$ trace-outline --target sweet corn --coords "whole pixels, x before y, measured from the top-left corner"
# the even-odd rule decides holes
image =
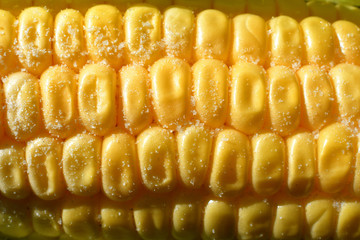
[[[358,134],[360,110],[360,43],[359,8],[326,2],[295,0],[291,2],[283,0],[229,1],[211,0],[195,1],[121,0],[61,1],[57,4],[50,0],[16,1],[0,0],[0,97],[0,238],[35,239],[147,239],[207,239],[360,239],[360,147]]]

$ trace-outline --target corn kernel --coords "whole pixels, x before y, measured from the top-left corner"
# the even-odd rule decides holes
[[[135,205],[134,212],[134,218],[137,231],[141,238],[147,240],[163,240],[168,239],[169,231],[169,215],[167,206],[166,202],[163,202],[161,198],[151,197],[144,198]]]
[[[312,16],[317,16],[326,20],[327,21],[331,22],[335,22],[337,19],[337,11],[334,4],[332,2],[324,1],[310,0],[312,1],[307,2],[307,5],[309,9],[311,17]]]
[[[120,11],[116,8],[110,5],[98,5],[93,7],[88,10],[85,16],[85,28],[87,47],[91,59],[95,62],[101,62],[103,61],[107,63],[112,67],[116,69],[120,68],[122,63],[123,49],[122,40],[123,42],[122,17]]]
[[[228,108],[228,83],[229,77],[228,68],[225,64],[218,60],[210,59],[203,59],[196,62],[193,66],[193,76],[195,107],[200,119],[206,124],[212,127],[219,127],[225,123]]]
[[[358,81],[358,77],[360,73],[360,66],[353,65],[349,64],[340,64],[330,70],[329,74],[332,80],[333,85],[335,89],[339,112],[341,116],[345,120],[352,120],[359,117],[360,111],[360,82]]]
[[[196,194],[190,193],[185,194],[183,193],[174,200],[174,206],[172,214],[172,235],[175,239],[179,240],[198,239],[200,238],[199,233],[201,220],[200,217],[200,211],[201,211],[200,207],[199,198]]]
[[[87,56],[84,33],[83,32],[83,24],[84,20],[83,17],[79,11],[71,9],[65,9],[56,15],[55,21],[54,40],[54,56],[57,63],[66,65],[74,70],[79,71],[85,64],[87,60]]]
[[[13,199],[22,199],[26,197],[30,191],[30,187],[28,181],[28,177],[26,171],[25,150],[23,144],[9,140],[6,140],[1,143],[0,148],[0,190],[3,195],[8,198]]]
[[[195,19],[194,15],[192,11],[188,9],[179,7],[170,7],[164,12],[163,29],[164,39],[166,48],[166,52],[168,56],[175,57],[183,59],[188,62],[190,62],[192,58],[192,55],[195,30]]]
[[[271,221],[271,207],[269,203],[265,201],[260,201],[252,200],[242,204],[239,209],[238,216],[238,239],[265,239],[269,238],[270,233]]]
[[[296,76],[292,69],[282,66],[276,66],[268,69],[269,87],[269,105],[270,125],[271,129],[283,136],[287,135],[294,131],[298,126],[300,122],[300,116],[301,104],[299,84]]]
[[[244,63],[242,62],[232,66],[231,76],[230,99],[228,123],[235,128],[247,134],[253,134],[259,131],[263,127],[266,108],[266,79],[264,70],[260,67],[254,64]]]
[[[263,195],[271,195],[277,192],[282,184],[283,178],[283,172],[285,157],[285,147],[284,140],[279,136],[273,133],[265,133],[263,134],[255,135],[252,139],[253,158],[252,169],[252,185],[256,193]]]
[[[79,10],[82,14],[85,14],[89,8],[90,8],[96,5],[100,4],[104,2],[104,0],[85,0],[87,1],[79,0],[67,0],[69,7],[75,9]]]
[[[46,200],[50,200],[55,199],[60,197],[65,189],[64,181],[61,169],[62,147],[62,143],[55,139],[47,137],[43,137],[41,138],[37,138],[27,143],[26,152],[27,170],[30,184],[34,193],[40,198]]]
[[[129,207],[121,203],[115,202],[104,197],[101,200],[101,210],[100,208],[102,232],[104,239],[108,240],[125,239],[136,239],[135,231],[135,227],[133,215],[133,211],[131,211]]]
[[[300,83],[302,90],[302,105],[301,112],[302,124],[309,129],[314,130],[322,128],[325,124],[329,122],[335,114],[333,113],[334,107],[334,94],[332,86],[329,79],[328,75],[322,71],[319,67],[312,65],[306,65],[301,68],[297,73]]]
[[[266,26],[265,22],[263,18],[259,16],[250,14],[241,14],[233,18],[232,24],[233,40],[232,49],[230,53],[230,62],[234,64],[240,61],[245,61],[261,65],[265,64],[266,50]]]
[[[109,132],[109,130],[116,126],[116,107],[115,103],[116,87],[116,72],[111,68],[101,64],[91,64],[86,66],[80,71],[78,87],[78,103],[80,119],[87,130],[98,135],[104,135]]]
[[[305,19],[300,23],[303,30],[304,38],[305,52],[305,56],[306,63],[311,64],[322,66],[333,66],[334,64],[335,51],[334,44],[333,30],[330,23],[325,20],[318,17],[309,17]]]
[[[28,236],[33,230],[32,228],[31,217],[30,213],[27,208],[25,200],[12,200],[4,198],[0,198],[0,232],[5,234],[4,239],[8,237],[16,238],[20,238]]]
[[[91,198],[85,198],[81,197],[69,196],[65,200],[62,212],[62,224],[64,232],[69,235],[73,239],[95,239],[99,234],[99,223],[97,218],[99,213],[95,205],[97,199]]]
[[[146,69],[140,66],[136,65],[129,65],[122,68],[119,74],[120,78],[120,91],[119,96],[121,96],[122,101],[118,108],[119,113],[124,116],[118,118],[118,123],[119,125],[123,124],[131,133],[136,135],[148,127],[152,121],[152,108],[151,104],[148,84],[149,80],[149,75]]]
[[[178,165],[179,173],[182,184],[188,188],[197,189],[201,187],[204,184],[210,160],[211,151],[212,147],[212,137],[209,130],[203,127],[195,126],[190,126],[183,131],[179,132],[177,138],[179,156]]]
[[[148,190],[155,192],[169,192],[175,187],[176,181],[175,163],[176,145],[174,137],[168,130],[157,127],[153,127],[146,130],[139,135],[137,139],[137,147],[140,166],[140,170],[143,183]]]
[[[337,53],[339,53],[340,62],[344,62],[352,64],[360,65],[360,27],[353,23],[346,21],[341,21],[341,20],[331,24],[335,32],[336,36],[335,40],[337,44]]]
[[[49,10],[52,14],[56,14],[60,12],[62,10],[67,8],[67,3],[66,1],[62,1],[44,0],[34,0],[33,2],[33,6],[38,6],[43,7]]]
[[[338,19],[342,19],[353,22],[354,23],[359,26],[360,26],[360,9],[354,6],[343,4],[337,4],[336,7],[338,15]]]
[[[226,61],[228,57],[230,45],[230,22],[227,16],[223,13],[217,10],[207,9],[198,14],[196,22],[196,29],[195,52],[195,59],[197,60],[205,58],[212,58],[224,61]]]
[[[0,107],[1,105],[0,110],[0,138],[3,138],[4,134],[4,127],[6,120],[4,117],[4,112],[2,108],[5,104],[4,105],[3,89],[3,85],[1,80],[0,83]]]
[[[29,73],[22,72],[18,72],[8,76],[4,81],[4,88],[6,107],[6,128],[8,135],[9,135],[19,140],[26,140],[35,136],[41,128],[41,116],[39,86],[38,79]]]
[[[2,29],[0,37],[0,75],[4,76],[15,69],[16,69],[16,64],[17,62],[15,50],[16,33],[15,24],[16,19],[9,11],[0,10],[0,28]]]
[[[100,164],[101,146],[101,142],[99,138],[86,134],[79,134],[66,140],[64,144],[62,161],[63,165],[63,174],[69,191],[74,194],[80,196],[91,196],[98,192],[100,188],[99,173]]]
[[[53,19],[50,13],[43,8],[39,7],[33,7],[25,9],[20,15],[19,18],[19,33],[18,37],[19,47],[19,59],[22,65],[26,70],[35,75],[39,75],[50,66],[52,65],[52,49],[51,38],[53,34]]]
[[[338,220],[336,228],[336,235],[338,239],[356,239],[360,237],[360,223],[359,225],[360,218],[360,204],[357,202],[344,202],[341,204],[341,208],[339,213]]]
[[[229,196],[238,194],[244,189],[247,182],[248,164],[250,160],[250,142],[246,135],[231,129],[221,130],[216,139],[213,157],[213,164],[210,176],[210,187],[213,193],[218,196]]]
[[[354,175],[353,186],[353,190],[356,196],[359,196],[360,194],[360,143],[359,145],[360,136],[357,136],[357,149],[355,157],[355,163],[354,168],[355,166]]]
[[[321,188],[324,192],[331,193],[336,193],[342,190],[348,180],[350,171],[353,164],[355,140],[349,128],[340,123],[334,123],[321,130],[318,139],[318,171]]]
[[[247,12],[252,14],[261,16],[266,20],[268,20],[277,15],[276,14],[277,9],[275,0],[250,0],[252,1],[247,1]]]
[[[211,8],[212,1],[210,0],[192,1],[194,0],[173,0],[175,5],[179,5],[186,6],[194,11],[198,12],[199,11],[204,9],[208,9]]]
[[[270,52],[268,61],[269,61],[268,65],[273,66],[282,65],[296,69],[300,68],[302,63],[303,53],[303,38],[300,26],[298,22],[294,19],[290,17],[286,16],[281,16],[270,19],[267,26],[268,30],[268,47]]]
[[[125,13],[124,19],[125,25],[125,38],[128,61],[134,64],[148,65],[153,63],[161,56],[163,47],[161,41],[162,36],[161,33],[161,15],[158,9],[146,5],[142,6],[140,5],[129,8]]]
[[[235,235],[235,216],[234,212],[233,207],[224,201],[218,201],[210,200],[207,204],[204,211],[204,215],[203,238],[211,240],[216,239],[233,239]]]
[[[137,170],[138,166],[138,162],[135,143],[135,138],[127,133],[117,132],[104,138],[102,149],[102,165],[101,169],[102,173],[102,186],[103,190],[108,197],[113,200],[125,200],[133,197],[138,188],[139,182]]]
[[[50,237],[56,237],[60,236],[62,229],[60,224],[61,222],[61,210],[59,207],[59,202],[47,201],[36,199],[32,201],[31,206],[32,221],[34,230],[36,232],[43,236]]]
[[[163,58],[154,63],[151,69],[150,73],[152,89],[152,96],[156,120],[165,127],[174,128],[184,122],[189,118],[190,98],[190,93],[191,71],[190,66],[185,61],[174,58]]]
[[[133,5],[144,2],[142,1],[144,0],[106,0],[106,3],[117,7],[121,12],[125,12],[127,9]]]
[[[286,141],[287,146],[288,166],[288,177],[287,182],[289,191],[294,195],[304,195],[309,193],[313,185],[314,180],[315,176],[315,145],[314,140],[312,134],[305,132],[299,132],[290,137]]]
[[[273,229],[273,237],[276,239],[283,239],[300,238],[302,231],[302,210],[300,205],[294,204],[288,203],[290,204],[284,204],[277,207],[274,224]]]
[[[314,200],[310,202],[306,205],[305,212],[307,226],[309,230],[309,236],[313,239],[325,239],[333,237],[333,230],[334,226],[333,226],[335,214],[332,201],[325,199],[320,199],[318,200]]]
[[[77,75],[71,70],[63,66],[54,66],[46,70],[42,75],[40,79],[41,99],[43,116],[46,129],[53,135],[63,138],[68,137],[75,132],[77,124],[76,122],[78,117],[78,110],[76,104],[76,89]]]

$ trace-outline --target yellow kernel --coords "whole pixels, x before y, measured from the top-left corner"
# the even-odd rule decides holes
[[[229,116],[227,120],[228,123],[235,128],[247,134],[253,134],[259,131],[263,127],[266,108],[266,103],[267,99],[266,92],[266,82],[265,71],[260,67],[254,64],[242,62],[232,66],[231,75],[231,84],[229,98]]]
[[[41,137],[31,141],[27,143],[26,152],[26,159],[28,168],[27,170],[30,184],[35,195],[42,199],[46,200],[50,200],[58,198],[63,194],[65,187],[61,166],[62,152],[62,143],[54,138],[45,137]]]
[[[234,212],[233,207],[224,201],[220,201],[210,200],[207,204],[204,211],[203,234],[203,239],[233,239],[235,235],[235,216]]]
[[[85,64],[87,60],[87,55],[86,50],[85,39],[83,29],[83,24],[84,20],[83,17],[79,11],[72,9],[65,9],[56,15],[55,21],[54,40],[54,56],[57,63],[66,65],[74,70],[79,71]]]
[[[149,75],[146,69],[138,65],[129,65],[124,67],[123,67],[119,73],[120,83],[120,91],[119,96],[121,96],[122,102],[119,106],[118,112],[123,115],[123,118],[120,117],[118,120],[118,125],[124,124],[124,127],[128,129],[131,133],[137,135],[142,131],[147,128],[152,121],[153,116],[148,84],[149,80]]]
[[[283,136],[287,135],[294,131],[298,126],[300,122],[300,116],[301,104],[299,84],[296,76],[294,72],[289,68],[282,66],[276,66],[268,69],[269,87],[269,107],[270,123],[271,129]]]
[[[150,73],[152,89],[152,96],[156,120],[162,125],[166,127],[173,128],[183,124],[188,120],[190,111],[190,95],[191,73],[190,66],[185,61],[175,58],[163,58],[154,63],[154,64],[151,68]]]
[[[271,216],[271,207],[269,203],[265,201],[260,201],[253,200],[242,204],[239,209],[238,216],[238,227],[237,225],[238,233],[238,239],[265,239],[269,238],[270,233],[271,221],[272,221]]]
[[[228,57],[230,45],[230,22],[227,15],[217,10],[212,9],[208,9],[203,11],[197,15],[196,26],[195,54],[195,59],[198,60],[204,58],[212,58],[224,61],[226,61]]]
[[[173,0],[174,4],[177,5],[186,6],[192,10],[196,12],[197,12],[203,9],[207,9],[211,8],[211,0],[203,0],[199,1],[187,0]]]
[[[294,19],[290,17],[286,16],[280,16],[271,19],[268,23],[268,40],[267,38],[270,53],[269,56],[269,65],[272,66],[282,65],[296,69],[300,68],[302,63],[303,53],[303,38],[300,26],[298,22]]]
[[[247,12],[256,15],[261,16],[266,20],[268,20],[277,15],[276,13],[277,9],[275,0],[250,0],[252,1],[247,1]]]
[[[100,212],[101,216],[101,222],[102,232],[104,239],[108,240],[127,239],[136,239],[135,230],[135,226],[133,216],[133,212],[130,207],[122,203],[113,201],[103,197],[101,200]]]
[[[30,188],[28,180],[26,165],[25,154],[25,146],[20,143],[7,139],[1,143],[0,148],[0,192],[6,197],[12,199],[22,199],[27,197],[30,192]]]
[[[212,137],[209,130],[203,127],[199,126],[191,126],[178,133],[177,139],[178,147],[179,158],[178,163],[178,169],[181,181],[187,188],[196,189],[200,188],[204,184],[209,164],[212,146]]]
[[[16,200],[4,198],[0,198],[0,230],[1,234],[5,234],[4,238],[10,237],[13,238],[25,238],[33,231],[30,212],[27,208],[27,200]]]
[[[123,39],[122,16],[120,12],[116,7],[109,5],[98,5],[93,7],[88,10],[85,16],[85,30],[87,46],[91,60],[95,62],[99,62],[103,61],[107,63],[112,67],[116,69],[120,68],[122,63],[123,55]]]
[[[4,134],[4,127],[6,119],[3,117],[5,117],[4,115],[4,111],[2,110],[0,110],[0,138],[3,138]],[[5,105],[4,100],[5,100],[3,94],[3,84],[1,80],[0,83],[0,104],[1,108]]]
[[[153,7],[144,5],[145,6],[140,5],[129,8],[125,13],[124,20],[125,35],[125,39],[128,61],[134,64],[149,65],[156,61],[161,55],[163,47],[161,41],[162,36],[161,31],[161,15],[159,10]]]
[[[358,239],[360,236],[360,225],[358,224],[360,220],[360,203],[356,202],[342,202],[341,207],[338,218],[336,229],[336,235],[338,239]]]
[[[116,74],[114,70],[106,65],[98,64],[91,64],[86,66],[80,71],[78,87],[78,102],[80,119],[86,129],[91,132],[98,135],[104,135],[116,126],[116,106],[115,102],[116,88]]]
[[[265,22],[263,18],[259,16],[250,14],[240,14],[233,18],[232,24],[233,40],[232,49],[230,55],[230,62],[234,64],[240,61],[245,61],[261,65],[263,65],[265,61],[266,54],[266,26]]]
[[[24,68],[31,73],[35,75],[39,75],[50,66],[52,65],[52,41],[51,39],[53,35],[53,19],[50,13],[43,8],[39,7],[32,7],[24,9],[19,17],[19,33],[18,37],[19,53],[19,58],[20,62]]]
[[[67,0],[66,2],[68,3],[69,7],[73,9],[77,9],[83,14],[85,14],[89,8],[93,7],[94,6],[100,4],[104,2],[104,0],[85,0],[87,1],[79,0]]]
[[[174,137],[170,131],[157,127],[153,127],[146,130],[139,135],[137,139],[137,147],[140,166],[140,170],[143,183],[148,190],[155,192],[169,192],[175,187],[176,181],[175,162],[176,158],[176,145]]]
[[[335,211],[333,207],[333,203],[331,200],[323,199],[315,200],[308,203],[305,209],[306,223],[308,228],[309,234],[312,239],[325,239],[333,237],[333,230],[334,226],[333,226],[335,214]]]
[[[317,152],[318,154],[318,171],[321,188],[324,192],[331,193],[336,193],[342,190],[345,186],[345,184],[348,180],[352,165],[353,165],[354,152],[355,140],[352,133],[348,127],[340,123],[334,123],[321,130],[319,135]]]
[[[246,135],[243,134],[232,129],[227,129],[221,131],[216,138],[213,156],[213,163],[210,175],[210,187],[213,193],[217,196],[231,196],[239,194],[244,189],[247,182],[248,166],[250,159],[250,142]]]
[[[308,194],[312,188],[315,176],[315,145],[312,134],[307,132],[299,132],[289,137],[286,141],[287,146],[288,166],[288,176],[287,183],[289,191],[294,195],[298,196]]]
[[[329,74],[331,78],[335,91],[336,95],[336,99],[338,104],[339,113],[344,120],[352,120],[359,117],[360,113],[360,81],[358,81],[358,77],[360,73],[360,66],[353,65],[349,64],[340,64],[330,70]]]
[[[350,5],[344,4],[337,4],[336,7],[338,15],[338,19],[343,19],[352,22],[357,25],[360,26],[360,10],[358,7]]]
[[[60,12],[62,10],[67,8],[67,3],[66,1],[62,1],[44,0],[34,0],[33,2],[33,6],[38,6],[43,7],[49,10],[52,14],[56,14]]]
[[[101,157],[101,142],[100,138],[85,134],[79,134],[66,140],[63,149],[63,156],[62,160],[64,177],[69,191],[73,194],[80,196],[90,196],[96,194],[100,189],[100,173],[99,173]]]
[[[283,178],[283,170],[285,158],[285,147],[284,140],[279,136],[273,133],[265,133],[263,134],[255,135],[252,139],[253,158],[252,169],[252,185],[256,193],[263,195],[271,195],[277,192],[282,184]]]
[[[305,62],[308,64],[312,64],[320,66],[334,66],[334,61],[335,53],[333,31],[331,24],[325,20],[321,18],[317,17],[309,17],[304,19],[300,24],[302,28],[304,36],[305,54]]]
[[[32,222],[35,233],[36,232],[43,236],[50,237],[56,237],[60,236],[62,230],[61,223],[61,208],[59,208],[61,205],[59,201],[48,201],[44,200],[34,199],[31,204]]]
[[[106,0],[107,4],[110,4],[118,8],[121,12],[125,12],[127,9],[133,5],[144,2],[142,1],[144,0]]]
[[[164,202],[163,198],[148,197],[144,197],[135,205],[134,210],[134,217],[136,229],[141,238],[147,240],[164,240],[168,239],[169,232],[169,228],[170,216],[169,211],[167,207],[168,203]]]
[[[302,90],[302,106],[301,112],[302,124],[306,127],[312,130],[320,129],[322,127],[328,122],[330,121],[335,114],[333,113],[334,107],[334,92],[329,78],[327,74],[318,67],[314,65],[306,65],[300,69],[297,73],[300,83]]]
[[[273,237],[276,239],[284,239],[299,238],[302,234],[302,221],[303,221],[302,217],[303,213],[300,205],[296,204],[290,204],[286,204],[277,206],[274,224],[273,229]]]
[[[102,165],[101,169],[102,173],[102,188],[106,195],[108,197],[113,200],[126,200],[132,198],[137,191],[139,183],[138,174],[138,162],[135,143],[135,138],[127,133],[118,132],[104,137],[102,148]]]
[[[337,50],[336,52],[339,53],[339,61],[348,63],[353,64],[360,65],[360,27],[355,24],[354,23],[342,20],[340,20],[332,24],[332,26],[335,32],[336,37],[335,39]]]
[[[170,7],[164,12],[163,29],[164,39],[166,48],[166,52],[168,56],[175,57],[183,59],[188,62],[190,62],[192,58],[192,55],[195,30],[195,19],[194,15],[192,11],[188,9],[180,7]]]
[[[308,5],[309,11],[311,16],[317,16],[326,20],[327,21],[331,22],[335,22],[337,18],[337,11],[334,4],[332,2],[324,1],[310,0],[312,1],[307,2],[307,7]]]
[[[63,205],[62,216],[62,226],[64,231],[70,238],[75,239],[94,239],[98,236],[100,232],[99,223],[97,219],[99,214],[98,210],[95,206],[97,198],[88,198],[73,196],[68,196],[65,200]]]
[[[41,127],[40,91],[38,79],[29,73],[23,72],[18,72],[8,76],[4,81],[4,91],[6,107],[6,126],[8,135],[12,136],[19,140],[26,140],[35,136],[39,131]]]
[[[16,19],[9,11],[0,10],[0,26],[1,30],[0,41],[0,75],[4,76],[5,75],[15,70],[17,61],[16,56],[16,51],[15,47],[16,35],[15,23]]]
[[[201,214],[201,206],[199,202],[198,196],[192,193],[180,193],[174,201],[174,207],[172,213],[172,235],[175,239],[179,240],[198,239],[200,238],[199,229],[200,229],[201,219],[200,212]]]
[[[64,66],[53,66],[46,70],[42,75],[40,79],[40,83],[42,107],[43,116],[46,129],[53,135],[63,138],[69,137],[76,130],[78,114],[76,94],[77,90],[76,89],[77,75],[71,70]]]
[[[353,190],[356,196],[359,196],[360,194],[360,143],[359,145],[360,136],[357,136],[357,149],[355,157],[355,165],[353,185]]]
[[[226,119],[228,108],[228,85],[229,77],[228,68],[222,61],[211,59],[203,59],[196,62],[193,66],[193,73],[195,108],[200,119],[206,124],[212,127],[219,127],[223,125]]]

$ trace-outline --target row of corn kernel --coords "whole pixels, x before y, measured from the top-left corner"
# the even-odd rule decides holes
[[[21,67],[33,74],[39,75],[54,63],[64,64],[78,71],[87,61],[98,62],[104,61],[116,69],[127,63],[150,65],[163,56],[171,56],[181,58],[189,62],[205,58],[213,58],[233,64],[244,60],[266,66],[284,65],[297,69],[306,64],[312,64],[329,67],[339,62],[345,62],[360,65],[360,28],[351,22],[343,21],[338,21],[332,24],[318,17],[310,17],[305,19],[299,24],[295,19],[285,16],[276,17],[267,22],[261,17],[254,15],[242,14],[232,18],[217,10],[210,9],[200,12],[196,17],[191,10],[178,7],[172,7],[165,11],[163,19],[159,10],[150,6],[138,6],[129,8],[125,13],[124,18],[118,9],[109,5],[98,5],[88,10],[84,18],[79,11],[68,9],[60,12],[56,17],[54,24],[52,15],[43,8],[35,7],[25,9],[19,16],[18,23],[13,15],[6,11],[0,10],[0,23],[3,30],[0,43],[0,74],[4,75]]]
[[[233,129],[223,129],[215,135],[209,129],[199,126],[191,126],[174,135],[171,131],[155,126],[144,131],[137,138],[121,131],[109,135],[102,139],[89,134],[79,134],[67,139],[64,143],[56,139],[48,137],[40,137],[28,142],[26,146],[24,144],[4,139],[0,146],[0,190],[3,195],[12,199],[23,199],[32,191],[39,197],[46,200],[56,199],[62,196],[66,189],[74,195],[83,196],[91,196],[97,194],[101,188],[105,195],[114,200],[125,200],[133,198],[142,192],[141,188],[158,193],[170,192],[177,188],[194,189],[204,189],[219,197],[230,197],[242,195],[246,189],[262,196],[271,196],[282,189],[296,196],[303,196],[313,192],[321,192],[336,194],[343,192],[356,196],[360,196],[360,160],[357,154],[357,138],[348,127],[340,123],[334,123],[321,130],[316,141],[310,132],[299,131],[285,140],[275,133],[259,133],[250,139],[245,135]]]
[[[25,72],[14,73],[4,78],[2,87],[4,95],[0,94],[0,105],[4,107],[0,114],[0,137],[5,128],[6,134],[18,140],[25,141],[38,136],[44,129],[52,135],[62,138],[66,138],[84,129],[94,134],[103,136],[114,130],[115,126],[121,127],[136,135],[154,122],[169,129],[181,128],[199,121],[212,128],[217,128],[228,125],[247,134],[254,134],[265,129],[274,131],[283,136],[287,136],[300,127],[317,131],[330,122],[340,120],[355,128],[360,114],[360,83],[358,79],[360,72],[360,66],[348,64],[340,64],[332,68],[329,73],[313,65],[308,65],[295,72],[289,68],[282,66],[271,67],[266,71],[261,67],[251,63],[239,63],[232,66],[230,70],[222,61],[211,59],[203,59],[196,62],[192,67],[183,60],[167,57],[159,60],[152,65],[149,72],[145,68],[138,65],[129,65],[122,68],[118,75],[111,67],[101,64],[90,64],[81,69],[79,74],[64,66],[52,66],[41,75],[40,81],[34,76]]]
[[[304,0],[292,0],[291,2],[284,0],[269,0],[265,1],[261,0],[239,0],[235,1],[231,0],[203,0],[199,1],[179,0],[92,0],[85,1],[79,0],[62,0],[55,2],[51,0],[0,0],[0,8],[8,10],[17,15],[22,10],[28,7],[35,6],[40,6],[45,7],[54,12],[58,12],[63,9],[68,8],[73,8],[85,13],[88,8],[98,4],[111,4],[117,7],[122,11],[135,4],[144,3],[152,4],[162,9],[168,7],[173,4],[187,7],[196,11],[212,8],[220,10],[232,15],[246,12],[262,16],[267,19],[275,16],[282,15],[294,16],[298,21],[310,15],[319,16],[329,21],[333,22],[337,19],[343,19],[356,22],[360,25],[359,9],[349,5],[339,4],[335,5],[328,1],[308,1],[306,4]]]
[[[347,240],[360,238],[360,203],[352,199],[345,199],[335,200],[324,197],[307,199],[301,202],[284,197],[279,200],[271,200],[247,197],[231,202],[223,200],[212,199],[197,193],[186,193],[161,198],[150,196],[145,197],[133,203],[120,203],[99,197],[92,198],[66,197],[59,201],[53,202],[43,201],[34,198],[29,201],[10,201],[6,199],[0,199],[0,232],[8,236],[19,238],[30,235],[48,237],[52,239],[103,239],[107,240],[118,239],[141,239],[151,240],[174,239],[178,240],[187,239],[300,239],[324,239],[333,238]]]

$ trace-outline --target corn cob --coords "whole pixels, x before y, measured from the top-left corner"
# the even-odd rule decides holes
[[[113,0],[102,6],[103,1],[93,0],[86,4],[79,0],[54,4],[48,0],[16,1],[0,0],[0,22],[2,33],[0,40],[0,107],[0,232],[4,237],[34,239],[266,239],[326,238],[353,239],[360,237],[360,168],[358,138],[358,119],[360,112],[359,80],[360,66],[360,46],[359,9],[347,6],[297,0],[290,6],[288,1],[200,1],[174,0],[179,6],[168,7],[173,1],[145,1],[158,6]],[[11,3],[17,5],[10,14]]]

